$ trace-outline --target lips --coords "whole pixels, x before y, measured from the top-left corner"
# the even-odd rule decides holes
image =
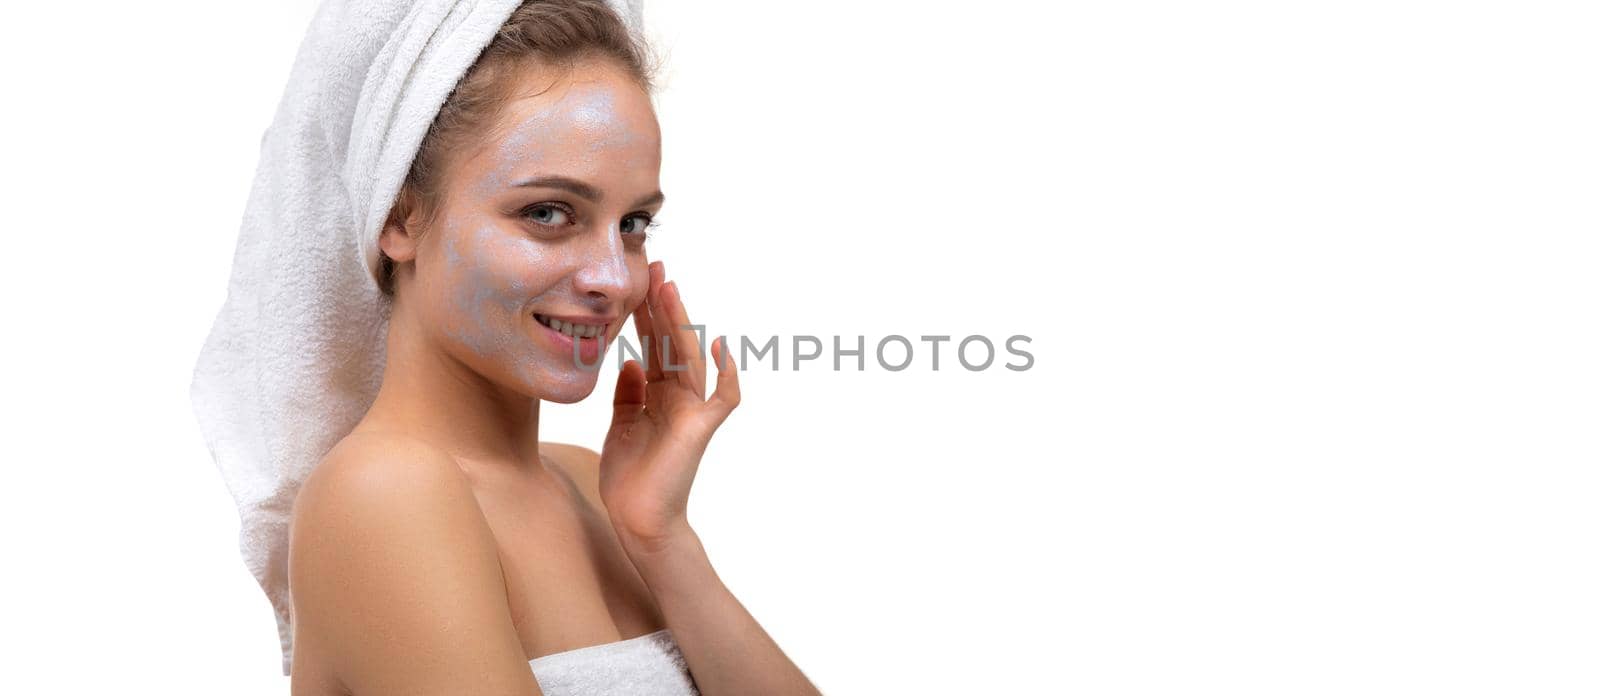
[[[606,318],[556,317],[535,313],[534,318],[542,327],[542,333],[555,350],[564,355],[574,356],[586,366],[597,367],[603,347],[603,342],[609,338],[608,332],[610,321]]]

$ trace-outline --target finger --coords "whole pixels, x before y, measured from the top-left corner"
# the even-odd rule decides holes
[[[624,432],[640,417],[646,401],[646,386],[644,370],[637,360],[628,359],[624,364],[618,376],[613,402],[614,411],[611,428],[613,432]]]
[[[669,358],[681,355],[681,363],[687,367],[679,372],[680,379],[703,401],[705,397],[706,364],[697,335],[692,327],[675,281],[669,281],[658,291],[661,297],[659,303],[668,322],[668,330],[673,348]]]
[[[661,367],[658,342],[655,336],[654,322],[649,309],[649,302],[641,302],[632,314],[634,327],[638,337],[640,354],[645,362],[642,368],[647,380],[652,382],[663,379],[663,373]]]
[[[740,403],[740,388],[738,375],[739,369],[727,345],[727,339],[723,335],[712,342],[712,353],[716,362],[718,371],[716,388],[709,401],[717,407],[720,419],[724,419]]]
[[[651,309],[654,304],[657,291],[664,273],[664,265],[658,261],[649,265],[646,297],[633,312],[634,324],[644,362],[643,366],[647,382],[661,381],[664,377],[661,361],[661,341]]]

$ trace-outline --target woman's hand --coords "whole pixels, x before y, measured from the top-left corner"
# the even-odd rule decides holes
[[[718,356],[717,385],[709,400],[705,397],[706,363],[696,332],[692,329],[675,282],[664,283],[664,265],[660,261],[650,264],[649,292],[633,316],[647,365],[628,359],[619,375],[614,398],[614,418],[600,454],[599,486],[602,499],[626,553],[652,554],[671,546],[682,535],[691,534],[686,517],[687,498],[701,457],[714,431],[740,402],[737,370],[727,353],[725,336],[712,342],[712,356]]]

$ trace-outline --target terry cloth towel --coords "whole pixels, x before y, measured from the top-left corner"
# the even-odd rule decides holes
[[[670,629],[664,628],[655,632],[628,639],[580,648],[534,658],[529,664],[542,693],[553,696],[605,696],[617,694],[632,696],[699,696],[698,688]]]
[[[272,603],[281,642],[283,675],[289,675],[292,659],[291,601],[286,580],[289,518],[299,485],[324,454],[348,432],[371,405],[381,381],[390,306],[377,284],[379,265],[378,235],[422,140],[445,99],[522,0],[325,0],[318,8],[299,49],[275,116],[261,138],[258,162],[238,238],[227,295],[199,355],[189,394],[205,443],[240,511],[240,545],[244,561]],[[632,30],[641,31],[641,0],[606,0]]]

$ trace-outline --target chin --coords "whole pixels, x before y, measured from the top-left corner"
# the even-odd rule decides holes
[[[579,402],[591,395],[597,386],[598,373],[576,372],[575,374],[557,375],[540,375],[532,381],[533,392],[540,400],[566,404]]]

